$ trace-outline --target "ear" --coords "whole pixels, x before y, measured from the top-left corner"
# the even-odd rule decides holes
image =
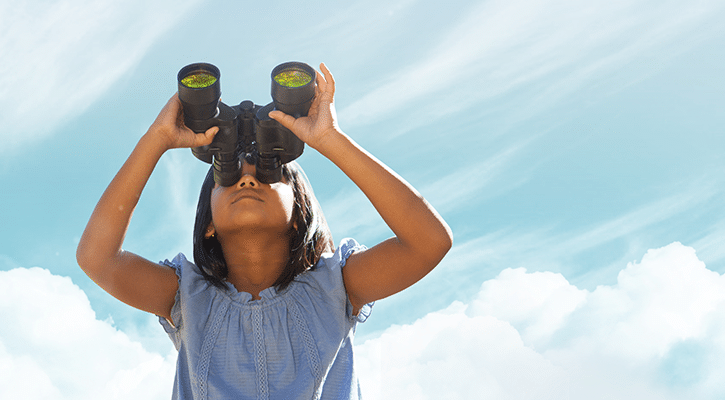
[[[213,223],[212,221],[207,228],[204,236],[208,239],[209,238],[215,237],[216,233]]]

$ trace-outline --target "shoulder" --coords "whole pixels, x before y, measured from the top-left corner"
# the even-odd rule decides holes
[[[346,291],[342,272],[348,258],[357,251],[362,251],[367,248],[350,237],[342,240],[334,253],[323,254],[317,264],[308,271],[301,274],[295,279],[297,285],[307,296],[318,299],[317,304],[325,304],[338,310],[348,319],[354,319],[360,322],[364,321],[359,312],[356,316]],[[366,315],[369,313],[366,307]]]
[[[354,252],[367,249],[365,245],[359,244],[354,238],[346,238],[342,240],[334,253],[329,253],[323,254],[315,269],[324,268],[335,270],[336,269],[341,269],[344,267],[347,260]]]
[[[200,295],[209,295],[214,291],[207,290],[212,284],[206,279],[197,265],[187,259],[183,253],[180,253],[171,260],[165,260],[159,263],[171,268],[175,271],[178,278],[178,288],[174,308],[178,310],[180,304],[187,300]]]
[[[318,282],[324,286],[335,287],[342,284],[342,269],[345,265],[348,258],[356,251],[361,251],[367,248],[363,245],[358,243],[355,239],[349,238],[345,238],[340,243],[334,253],[324,253],[316,265],[308,271],[299,276],[303,278],[310,278]]]
[[[187,259],[183,253],[179,253],[171,260],[165,260],[160,263],[161,264],[174,269],[179,279],[179,290],[181,290],[185,287],[193,286],[203,284],[206,286],[207,282],[197,265]]]
[[[184,269],[188,269],[187,264],[194,264],[187,260],[183,253],[179,253],[171,260],[166,259],[166,260],[160,262],[159,264],[169,267],[175,270],[180,279]]]
[[[170,313],[171,319],[167,320],[161,316],[159,320],[178,348],[180,338],[176,336],[184,325],[203,323],[204,319],[208,317],[209,311],[219,307],[219,299],[227,299],[227,296],[221,295],[221,291],[205,278],[197,265],[187,259],[182,252],[170,260],[163,260],[160,264],[174,269],[178,278],[178,290]]]

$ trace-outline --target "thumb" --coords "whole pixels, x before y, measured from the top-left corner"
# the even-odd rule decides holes
[[[281,111],[277,110],[274,110],[268,113],[269,117],[275,120],[279,123],[286,128],[291,130],[293,125],[296,120],[295,118]]]
[[[215,126],[210,128],[202,134],[194,134],[194,143],[193,147],[203,146],[211,144],[215,136],[219,132],[219,127]]]

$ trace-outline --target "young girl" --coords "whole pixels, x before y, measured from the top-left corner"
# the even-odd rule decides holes
[[[158,264],[121,249],[132,212],[149,177],[163,153],[169,149],[210,145],[218,129],[212,128],[200,135],[185,127],[178,95],[172,97],[114,178],[96,206],[78,246],[77,257],[80,267],[103,289],[129,305],[157,315],[179,352],[173,394],[173,399],[358,399],[360,395],[354,364],[352,340],[357,322],[363,322],[368,316],[373,302],[405,289],[422,278],[438,264],[452,245],[452,232],[435,210],[405,181],[346,136],[337,125],[334,103],[335,82],[329,70],[321,63],[315,98],[308,116],[296,119],[276,110],[269,115],[338,166],[367,197],[396,236],[368,248],[346,238],[335,251],[329,230],[304,175],[295,162],[284,165],[283,181],[267,185],[256,180],[254,164],[244,163],[241,180],[229,188],[215,185],[210,171],[201,189],[194,232],[194,265],[181,254],[171,261]]]

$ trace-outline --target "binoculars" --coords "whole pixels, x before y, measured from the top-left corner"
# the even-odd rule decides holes
[[[210,145],[193,148],[192,152],[198,159],[213,165],[215,182],[221,186],[232,186],[241,178],[243,161],[256,166],[256,179],[263,183],[274,183],[282,180],[282,165],[299,157],[304,149],[304,143],[290,131],[269,117],[268,113],[276,109],[298,118],[307,115],[315,94],[316,71],[306,63],[289,62],[278,65],[271,72],[271,95],[273,102],[262,107],[246,99],[234,107],[221,103],[220,72],[214,65],[206,63],[196,63],[185,66],[178,73],[178,92],[183,108],[185,126],[197,133],[202,133],[214,125],[220,128]]]

